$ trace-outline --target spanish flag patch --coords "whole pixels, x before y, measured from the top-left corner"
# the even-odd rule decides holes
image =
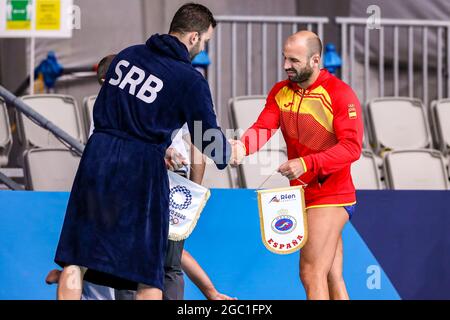
[[[348,111],[349,119],[355,119],[357,118],[357,114],[355,105],[353,104],[349,104],[348,107]]]

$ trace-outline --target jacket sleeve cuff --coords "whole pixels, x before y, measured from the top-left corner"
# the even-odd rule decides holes
[[[246,157],[247,155],[248,157],[248,153],[246,145],[243,143],[242,145],[244,149]]]
[[[302,157],[300,159],[302,163],[305,170],[305,172],[310,171],[310,172],[314,172],[314,168],[313,161],[312,157],[309,154],[308,156]]]
[[[303,158],[301,156],[299,159],[303,167],[304,172],[305,174],[308,170],[307,166]]]

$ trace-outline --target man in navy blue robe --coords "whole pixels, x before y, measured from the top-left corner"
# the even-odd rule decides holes
[[[219,169],[225,168],[235,157],[229,144],[217,124],[208,83],[204,78],[191,64],[191,59],[204,48],[211,36],[216,23],[212,14],[206,7],[196,4],[188,4],[181,7],[175,15],[168,34],[151,36],[145,44],[132,46],[121,51],[112,62],[94,107],[95,132],[88,141],[73,185],[55,258],[55,262],[64,268],[58,286],[58,299],[79,299],[81,295],[81,284],[85,272],[88,268],[105,285],[120,289],[137,289],[137,299],[160,299],[164,276],[164,262],[168,234],[169,212],[169,186],[164,156],[174,130],[187,123],[192,139],[197,148],[214,160]]]

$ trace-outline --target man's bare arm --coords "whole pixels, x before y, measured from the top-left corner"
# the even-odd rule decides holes
[[[192,144],[191,145],[190,152],[191,156],[190,175],[190,180],[200,185],[201,185],[203,178],[206,164],[204,155]]]

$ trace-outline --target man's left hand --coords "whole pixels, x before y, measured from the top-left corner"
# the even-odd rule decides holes
[[[184,158],[182,154],[178,152],[175,148],[171,147],[169,147],[166,151],[165,157],[165,161],[167,169],[173,171],[179,170],[179,169],[188,164],[187,160]]]
[[[297,159],[293,159],[286,162],[279,167],[278,170],[282,175],[286,177],[290,180],[294,180],[300,177],[304,172],[304,168],[302,163],[300,159],[299,158]]]

